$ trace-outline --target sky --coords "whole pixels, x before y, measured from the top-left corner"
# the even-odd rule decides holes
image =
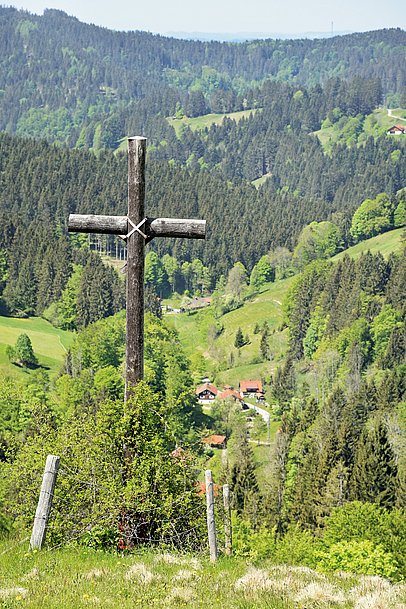
[[[406,0],[310,0],[220,0],[116,0],[33,0],[13,1],[0,0],[1,3],[25,9],[33,13],[42,14],[45,7],[60,9],[84,22],[103,26],[117,30],[141,30],[164,34],[178,32],[241,33],[241,32],[282,33],[330,32],[333,24],[333,32],[364,31],[389,27],[406,27]]]

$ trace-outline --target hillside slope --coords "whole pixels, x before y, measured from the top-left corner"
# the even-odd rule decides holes
[[[20,368],[10,363],[6,355],[6,350],[7,346],[14,346],[19,335],[22,334],[27,334],[31,340],[34,351],[39,361],[39,365],[53,374],[57,373],[60,369],[63,363],[65,356],[67,350],[73,340],[73,334],[65,331],[54,328],[51,324],[43,319],[37,318],[21,319],[6,317],[0,317],[0,375],[7,376],[25,377],[33,371]]]
[[[210,308],[191,314],[172,314],[165,317],[177,330],[186,353],[190,356],[201,372],[211,375],[220,384],[230,384],[236,387],[241,378],[269,378],[283,358],[287,348],[287,330],[280,327],[283,320],[283,304],[294,277],[286,279],[265,285],[260,292],[244,302],[243,306],[222,316],[220,320],[224,328],[218,338],[212,339],[215,320]],[[391,253],[398,252],[402,245],[403,227],[368,239],[334,256],[331,260],[336,263],[346,255],[355,259],[367,251],[374,253],[381,252],[386,259]],[[262,326],[266,320],[270,329],[269,344],[272,358],[268,361],[261,361],[260,348],[261,333],[254,334],[255,324]],[[249,344],[238,350],[234,345],[235,336],[240,327],[244,336],[249,336]]]
[[[385,93],[401,93],[402,64],[406,33],[399,29],[383,30],[315,40],[264,40],[237,44],[180,40],[142,32],[116,32],[92,25],[87,25],[59,10],[48,9],[40,16],[2,6],[0,14],[0,129],[86,146],[99,143],[101,123],[105,130],[102,144],[109,145],[123,135],[120,115],[104,124],[115,110],[121,112],[127,105],[136,101],[141,120],[159,113],[169,117],[175,113],[178,102],[183,102],[187,91],[196,88],[209,98],[220,90],[222,103],[229,103],[255,82],[268,78],[311,86],[323,83],[335,73],[346,79],[356,76],[370,79],[381,78]],[[89,122],[100,125],[99,132],[90,134],[85,128]]]

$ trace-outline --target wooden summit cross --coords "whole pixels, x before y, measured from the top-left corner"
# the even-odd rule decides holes
[[[206,220],[151,218],[145,216],[144,206],[145,196],[145,171],[146,137],[129,137],[128,142],[128,216],[74,215],[69,215],[68,228],[69,232],[79,232],[121,235],[127,241],[127,277],[126,300],[126,367],[125,400],[130,396],[132,390],[143,377],[144,365],[144,246],[155,237],[178,237],[198,239],[205,239]]]

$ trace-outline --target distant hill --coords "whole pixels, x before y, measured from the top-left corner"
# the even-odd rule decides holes
[[[213,345],[209,344],[207,337],[209,328],[214,322],[211,308],[189,315],[185,314],[169,315],[165,318],[178,330],[182,345],[186,353],[197,361],[197,354],[206,358],[208,374],[219,367],[217,362],[222,361],[222,365],[216,373],[216,378],[219,383],[237,385],[240,379],[268,378],[280,364],[286,354],[288,343],[287,330],[282,328],[283,312],[282,307],[289,289],[295,278],[290,278],[265,285],[259,293],[245,301],[242,307],[224,315],[221,319],[224,329]],[[399,251],[402,243],[401,237],[406,229],[400,228],[366,240],[334,256],[331,260],[336,263],[346,255],[355,258],[368,251],[375,254],[379,251],[387,258],[390,253]],[[262,325],[266,320],[270,328],[269,347],[273,357],[268,361],[260,361],[260,333],[254,334],[256,324]],[[238,351],[234,346],[234,339],[238,328],[242,329],[243,335],[249,337],[249,343]]]
[[[160,114],[170,116],[174,114],[178,104],[183,104],[188,91],[201,91],[212,111],[216,112],[211,97],[214,91],[229,99],[227,111],[238,110],[252,84],[268,79],[308,86],[322,84],[331,77],[381,79],[384,94],[402,93],[406,32],[400,29],[390,29],[311,40],[258,40],[241,43],[183,40],[142,32],[118,32],[83,23],[60,10],[48,9],[40,16],[2,6],[0,10],[0,129],[36,137],[43,137],[77,146],[109,145],[125,134],[125,129],[135,125],[144,130],[148,118]],[[138,117],[124,125],[128,105],[132,106],[129,115]],[[102,121],[106,132],[102,134],[95,129]],[[90,123],[94,125],[93,130],[85,129]]]
[[[165,35],[176,38],[189,40],[208,41],[233,42],[242,42],[250,40],[269,39],[276,39],[281,40],[327,38],[332,38],[332,32],[302,32],[298,33],[264,32],[246,32],[224,33],[196,32],[168,31]],[[348,35],[353,32],[347,31],[334,32],[334,36]]]

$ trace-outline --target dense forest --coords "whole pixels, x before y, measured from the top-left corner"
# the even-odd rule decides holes
[[[404,91],[404,54],[405,34],[401,29],[385,30],[319,40],[275,40],[253,41],[242,44],[177,40],[143,32],[116,32],[86,24],[55,9],[46,10],[41,17],[8,7],[0,7],[0,128],[12,133],[47,138],[72,145],[101,147],[114,145],[120,137],[137,132],[153,137],[154,123],[174,114],[182,106],[191,117],[208,111],[223,112],[256,107],[255,88],[267,79],[309,87],[324,85],[330,78],[380,80],[383,94],[397,106]]]
[[[352,146],[351,152],[338,146],[333,157],[326,156],[314,139],[303,145],[303,162],[297,172],[289,159],[298,160],[296,136],[292,135],[289,142],[281,142],[277,153],[282,182],[287,187],[278,188],[273,180],[257,190],[247,182],[227,183],[220,170],[213,173],[204,168],[171,166],[163,160],[148,162],[147,207],[150,216],[204,217],[208,219],[209,233],[205,244],[166,240],[152,245],[159,255],[170,254],[182,263],[200,259],[212,278],[205,283],[207,290],[240,259],[250,273],[261,256],[279,245],[292,249],[302,228],[311,222],[334,218],[343,234],[344,243],[351,241],[350,226],[353,212],[367,196],[373,197],[384,190],[390,197],[405,183],[402,141],[383,137],[375,143],[372,139],[363,147]],[[69,213],[125,214],[126,181],[126,159],[107,151],[98,156],[86,151],[72,151],[44,143],[20,140],[4,134],[0,136],[2,188],[0,195],[0,241],[3,300],[8,310],[40,314],[61,297],[76,264],[85,267],[79,283],[87,286],[83,301],[89,304],[92,282],[96,287],[100,280],[92,267],[97,266],[106,283],[106,291],[96,296],[107,305],[95,305],[95,311],[105,310],[105,316],[116,311],[123,305],[122,289],[114,271],[104,267],[97,257],[87,258],[83,250],[89,244],[85,237],[67,236],[66,227]],[[112,238],[104,237],[105,248],[115,255],[124,248]],[[97,314],[89,313],[88,322],[97,319]]]

